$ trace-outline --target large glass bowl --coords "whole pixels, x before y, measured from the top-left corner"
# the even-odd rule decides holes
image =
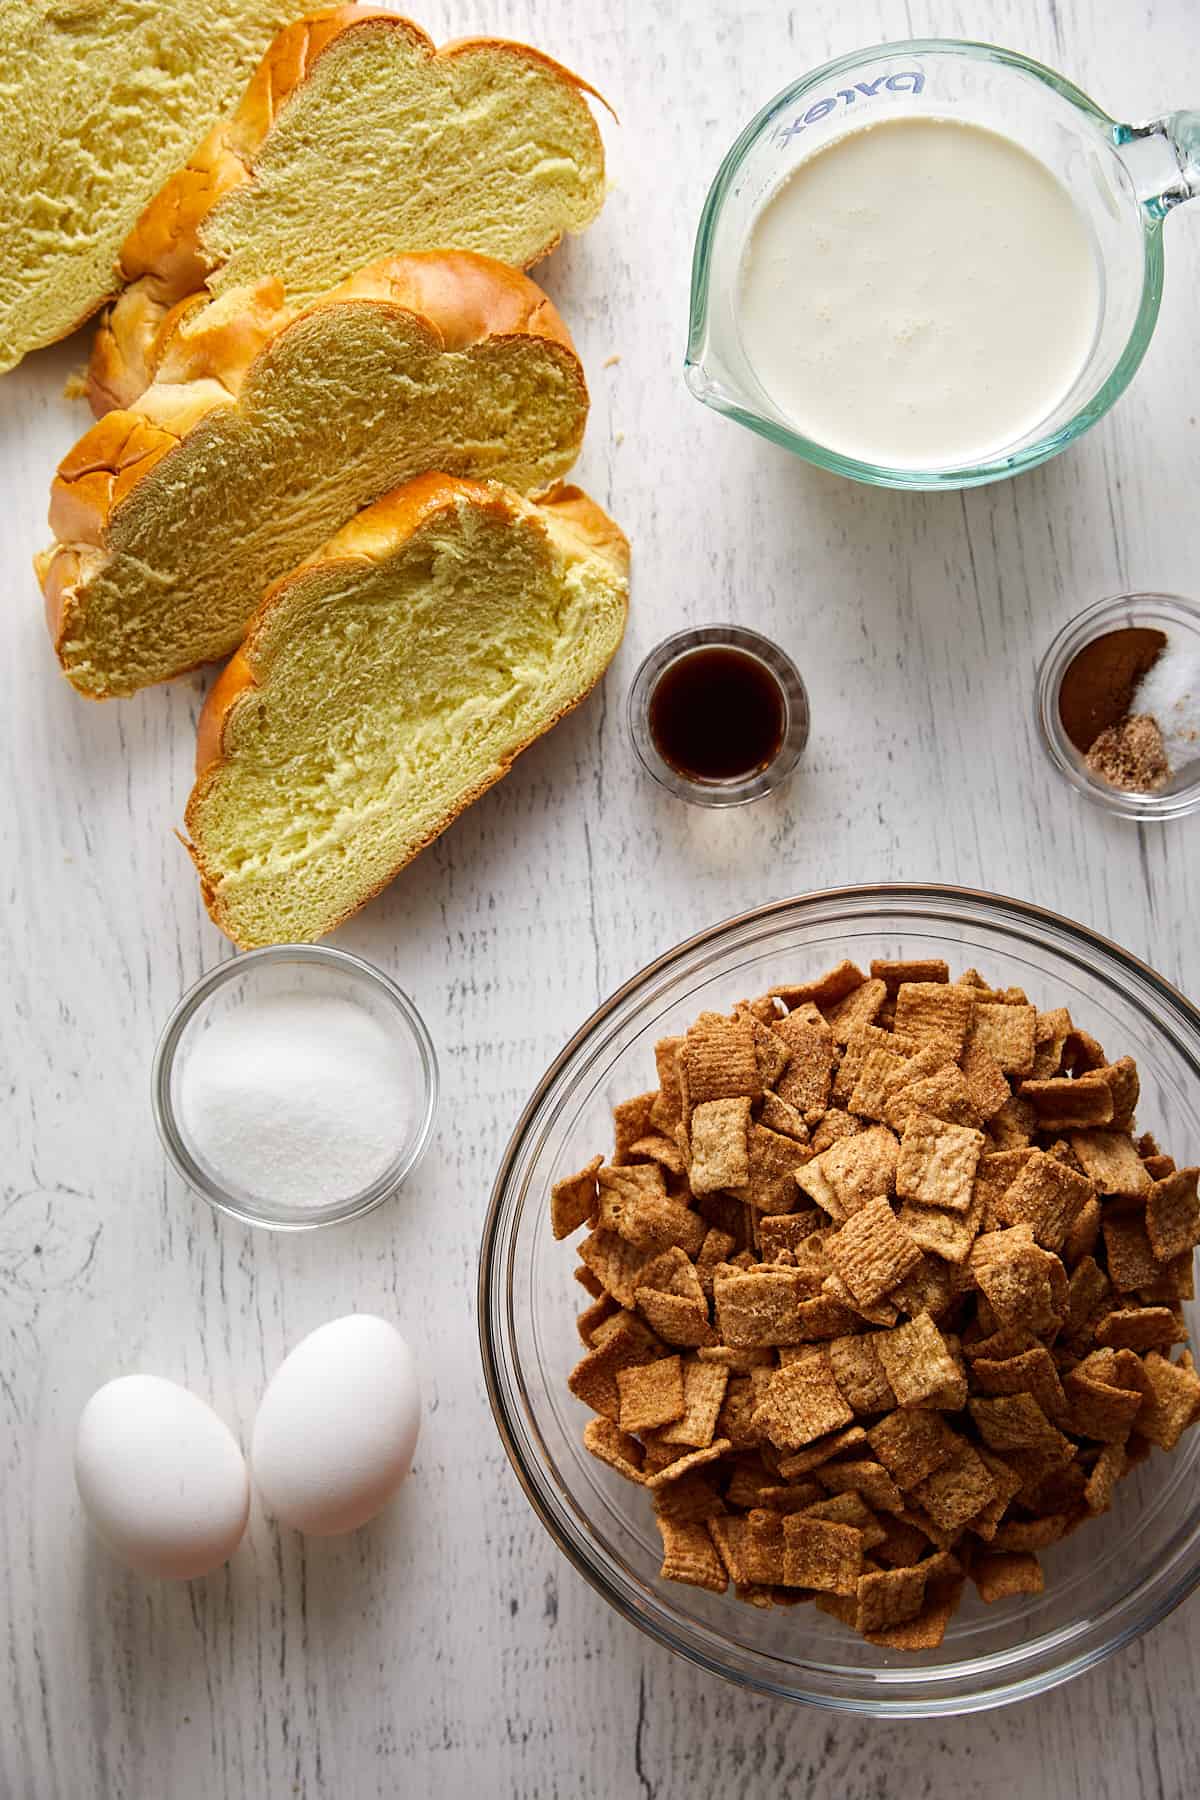
[[[1146,965],[1082,926],[1020,901],[950,887],[877,885],[836,890],[770,903],[702,933],[651,964],[612,996],[577,1033],[538,1084],[503,1158],[485,1229],[480,1268],[480,1334],[489,1393],[502,1439],[530,1502],[562,1551],[608,1601],[646,1633],[707,1669],[766,1694],[853,1712],[909,1717],[980,1710],[1036,1694],[1084,1671],[1158,1622],[1200,1582],[1200,1427],[1189,1432],[1170,1456],[1158,1451],[1119,1487],[1112,1510],[1044,1554],[1045,1594],[984,1607],[970,1586],[939,1650],[907,1655],[873,1648],[811,1605],[761,1612],[734,1599],[659,1580],[660,1553],[649,1497],[589,1456],[580,1440],[589,1413],[567,1392],[566,1377],[581,1353],[574,1317],[587,1298],[572,1277],[573,1248],[552,1239],[547,1206],[551,1183],[610,1145],[612,1104],[654,1084],[654,1040],[683,1029],[703,1009],[723,1009],[782,980],[811,976],[841,957],[943,956],[958,970],[974,963],[996,985],[1019,984],[1041,1005],[1068,1004],[1075,1022],[1098,1037],[1111,1056],[1132,1053],[1141,1072],[1140,1128],[1154,1131],[1180,1162],[1200,1160],[1200,1012]],[[1187,1307],[1194,1339],[1200,1318]]]

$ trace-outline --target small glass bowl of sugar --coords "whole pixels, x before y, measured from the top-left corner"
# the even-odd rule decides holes
[[[285,945],[241,954],[205,974],[178,1004],[159,1041],[151,1080],[155,1119],[166,1153],[183,1180],[215,1208],[246,1223],[284,1230],[310,1229],[359,1217],[393,1195],[413,1169],[429,1143],[437,1104],[438,1076],[434,1048],[425,1024],[405,993],[372,965],[343,951],[313,945]]]

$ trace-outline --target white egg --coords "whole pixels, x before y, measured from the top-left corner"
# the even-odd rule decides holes
[[[280,1366],[264,1394],[255,1423],[250,1457],[254,1478],[267,1507],[281,1523],[313,1536],[330,1536],[355,1530],[382,1510],[410,1469],[420,1425],[420,1398],[414,1362],[405,1339],[385,1320],[371,1315],[355,1314],[330,1322],[303,1339]]]
[[[176,1383],[150,1375],[132,1375],[109,1382],[91,1397],[81,1415],[76,1438],[75,1477],[84,1509],[99,1537],[123,1563],[142,1574],[185,1580],[204,1575],[227,1561],[243,1537],[249,1510],[249,1480],[244,1456],[229,1429],[203,1401]]]

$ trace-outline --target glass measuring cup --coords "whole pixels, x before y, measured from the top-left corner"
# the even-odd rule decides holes
[[[685,381],[701,401],[820,466],[869,484],[902,488],[954,488],[978,485],[1019,473],[1056,455],[1105,413],[1129,384],[1152,337],[1162,295],[1162,224],[1169,210],[1200,193],[1200,111],[1178,111],[1142,124],[1119,124],[1063,76],[1012,51],[964,40],[922,39],[877,46],[832,61],[786,88],[748,124],[725,157],[704,205],[695,247]],[[849,457],[802,434],[762,387],[743,348],[736,315],[740,267],[749,232],[763,205],[800,160],[863,124],[905,116],[939,117],[987,127],[1017,141],[1051,170],[1069,191],[1091,232],[1100,283],[1100,314],[1090,354],[1069,391],[1038,424],[999,452],[972,465],[898,469]]]

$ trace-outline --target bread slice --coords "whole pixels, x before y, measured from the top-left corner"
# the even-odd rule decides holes
[[[177,317],[163,350],[158,378],[133,409],[108,414],[64,457],[52,488],[49,521],[58,541],[38,561],[51,634],[63,669],[79,692],[98,698],[126,695],[233,651],[268,583],[296,566],[364,505],[426,469],[500,480],[522,490],[542,489],[570,469],[583,437],[588,397],[581,367],[557,311],[528,276],[468,252],[387,258],[298,313],[284,304],[277,283],[264,282]]]
[[[590,692],[613,656],[624,634],[629,546],[615,524],[577,488],[558,488],[534,505],[508,489],[430,474],[404,486],[361,513],[307,563],[272,587],[254,619],[248,637],[209,695],[199,725],[196,782],[185,813],[191,849],[211,918],[240,947],[320,938],[361,907],[509,768],[517,755]]]
[[[26,352],[64,337],[97,310],[118,288],[117,262],[121,244],[164,181],[240,95],[274,34],[306,11],[306,0],[38,0],[4,0],[0,7],[0,371],[14,366]]]
[[[130,284],[98,335],[90,372],[90,396],[96,412],[134,400],[151,378],[154,340],[164,312],[198,289],[216,296],[269,275],[280,279],[290,302],[308,302],[369,261],[398,252],[464,247],[523,268],[546,254],[566,231],[580,231],[598,213],[604,196],[603,146],[579,79],[531,48],[498,40],[462,40],[437,51],[423,30],[399,16],[346,5],[286,30],[274,41],[236,113],[218,126],[149,206],[121,251],[122,270]]]

